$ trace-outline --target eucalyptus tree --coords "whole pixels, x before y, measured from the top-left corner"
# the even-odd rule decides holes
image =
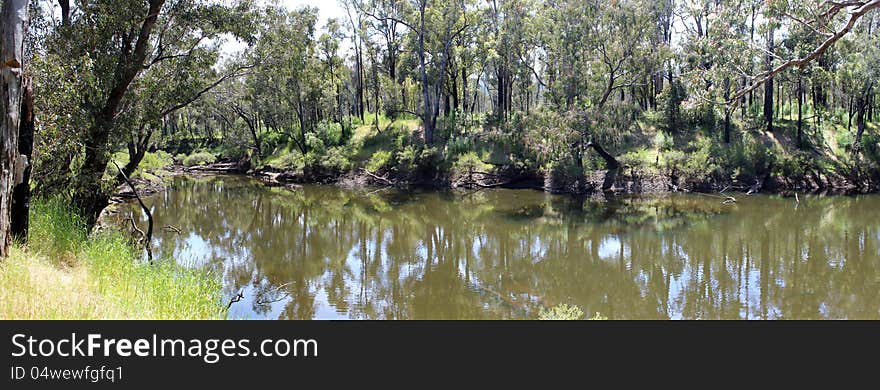
[[[604,118],[608,113],[609,104],[615,92],[621,92],[621,97],[616,105],[625,110],[637,109],[631,102],[625,100],[623,93],[626,89],[643,85],[651,70],[647,65],[651,62],[652,44],[650,38],[653,27],[647,1],[637,0],[612,4],[600,1],[562,1],[548,1],[544,41],[550,58],[556,58],[556,63],[550,65],[548,78],[551,82],[550,89],[558,109],[578,112],[579,120],[575,121],[577,136],[572,143],[572,153],[579,172],[583,174],[582,152],[587,148],[593,148],[603,160],[610,172],[616,172],[620,162],[602,146],[602,140],[608,135],[625,131],[628,126],[625,122],[608,123]],[[604,184],[603,189],[610,188],[613,173]],[[630,115],[616,115],[617,119],[625,118]],[[623,126],[625,129],[616,129],[612,126]]]
[[[681,77],[690,91],[689,95],[694,105],[708,105],[712,110],[721,109],[723,116],[723,139],[726,144],[731,141],[731,115],[733,106],[727,102],[732,94],[738,78],[749,77],[748,70],[754,67],[756,58],[761,56],[762,52],[749,42],[748,4],[735,1],[718,1],[698,8],[698,16],[693,17],[699,27],[690,29],[685,33],[685,40],[681,48]]]
[[[254,112],[258,112],[269,128],[281,132],[289,137],[302,154],[306,154],[310,149],[309,134],[313,133],[323,116],[319,109],[325,92],[323,77],[326,73],[320,68],[327,60],[326,54],[329,50],[331,63],[338,65],[339,58],[334,56],[332,47],[324,47],[325,57],[322,62],[314,36],[317,19],[317,8],[304,8],[292,11],[277,7],[271,7],[266,10],[258,41],[248,56],[255,61],[261,61],[260,69],[247,78],[248,89],[245,94],[246,102],[233,102],[234,105],[249,104]],[[325,45],[332,44],[327,38]],[[336,88],[328,88],[331,92]]]
[[[340,49],[340,44],[344,36],[341,24],[335,19],[328,20],[325,28],[326,32],[322,33],[318,40],[318,48],[326,74],[327,90],[333,91],[332,101],[327,109],[335,112],[335,116],[334,120],[341,126],[343,132],[342,139],[347,139],[349,135],[347,132],[343,116],[343,100],[342,90],[344,78],[347,76],[344,65],[344,60],[341,56]]]
[[[25,36],[28,20],[28,0],[4,0],[0,12],[0,143],[2,150],[0,157],[0,258],[7,256],[12,239],[12,228],[13,188],[23,181],[24,169],[29,162],[19,153],[19,129],[22,110],[23,75]]]
[[[78,76],[78,90],[75,97],[60,97],[82,99],[80,120],[72,124],[78,150],[73,150],[72,173],[73,203],[91,225],[109,200],[109,188],[113,183],[102,180],[112,151],[122,137],[137,145],[149,139],[147,126],[153,126],[161,115],[191,103],[201,92],[216,81],[207,78],[219,47],[210,44],[226,32],[245,38],[250,35],[250,1],[237,1],[228,6],[201,0],[113,0],[83,0],[74,2],[65,10],[61,23],[47,40],[45,52],[41,53],[47,63],[75,64],[62,67]],[[143,130],[125,131],[122,125],[136,123],[145,126]],[[85,128],[80,134],[75,128]],[[126,168],[133,170],[136,164]]]

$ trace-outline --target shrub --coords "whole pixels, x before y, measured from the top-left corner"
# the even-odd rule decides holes
[[[665,133],[661,131],[656,134],[653,140],[653,143],[656,148],[662,151],[669,150],[674,147],[674,141],[673,136]]]
[[[472,171],[486,171],[491,170],[492,166],[483,162],[477,154],[476,152],[471,151],[458,156],[453,163],[453,170],[461,175]]]
[[[839,148],[843,150],[849,150],[853,144],[854,140],[852,133],[845,131],[838,131],[836,135],[836,141]]]
[[[400,150],[397,154],[397,167],[399,171],[407,172],[411,172],[417,170],[417,164],[419,157],[419,151],[415,146],[411,145],[407,145]]]
[[[215,156],[209,152],[203,151],[192,154],[183,159],[183,166],[190,167],[198,165],[204,165],[214,163],[216,160],[216,156]]]
[[[679,185],[698,186],[707,183],[716,172],[718,168],[712,157],[712,145],[710,139],[706,138],[690,142],[688,146],[688,152],[677,150],[673,150],[663,153],[661,166],[664,168],[664,174],[677,181]]]
[[[138,167],[139,170],[157,170],[168,166],[173,164],[173,159],[171,155],[164,151],[160,150],[154,153],[146,152],[142,160],[139,164]]]
[[[617,158],[623,167],[628,170],[628,173],[633,176],[637,176],[655,171],[653,167],[657,157],[653,151],[646,149],[639,149],[639,150],[628,152],[622,155]]]
[[[327,152],[321,163],[323,167],[327,170],[335,173],[339,173],[347,171],[351,168],[352,164],[347,156],[353,154],[344,147],[332,147],[327,150]]]
[[[391,160],[392,152],[385,150],[378,150],[372,155],[366,165],[366,169],[371,172],[376,172],[387,166]]]

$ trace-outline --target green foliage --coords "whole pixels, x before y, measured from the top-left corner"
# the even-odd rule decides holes
[[[372,172],[377,172],[386,167],[391,160],[392,154],[390,151],[384,150],[378,150],[372,155],[366,165],[366,169]]]
[[[476,152],[471,151],[458,156],[453,163],[453,171],[460,173],[466,173],[476,171],[486,172],[491,170],[492,166],[483,162]]]
[[[657,132],[653,140],[653,144],[658,150],[663,151],[670,150],[675,147],[673,136],[669,134],[662,132]]]
[[[397,168],[399,172],[408,173],[417,170],[419,160],[421,155],[420,149],[413,145],[406,145],[396,153],[397,164]]]
[[[640,176],[648,174],[655,173],[658,160],[658,155],[655,151],[646,149],[640,149],[625,153],[617,158],[626,171],[633,176]]]
[[[200,151],[188,156],[183,159],[183,165],[187,167],[210,164],[214,163],[216,160],[216,156],[210,152],[204,151]]]
[[[773,175],[781,178],[784,180],[791,180],[797,182],[805,178],[808,171],[816,169],[815,163],[815,159],[805,152],[800,152],[790,156],[783,156],[777,159],[777,162],[772,166]]]
[[[843,150],[848,150],[852,147],[854,140],[853,134],[848,131],[842,130],[844,131],[838,131],[837,134],[836,141],[839,148]]]
[[[661,164],[665,170],[665,174],[670,177],[680,185],[692,186],[707,183],[716,172],[718,168],[712,156],[713,146],[710,140],[706,138],[701,138],[690,143],[687,148],[688,152],[677,150],[668,151],[662,154],[661,159]]]
[[[144,171],[155,171],[169,166],[173,164],[173,159],[170,154],[161,150],[159,150],[154,153],[146,152],[138,167],[140,169]]]
[[[662,114],[660,124],[661,129],[667,132],[672,133],[679,131],[684,124],[681,109],[682,102],[687,98],[685,88],[678,80],[666,84],[661,92],[657,97],[658,101],[658,106],[662,108]]]
[[[548,309],[541,307],[539,314],[539,320],[583,320],[585,317],[585,313],[577,306],[565,304],[560,304]]]
[[[353,165],[348,156],[352,154],[349,149],[341,147],[331,147],[326,154],[326,157],[323,162],[324,167],[335,172],[340,173],[345,172],[351,169]]]
[[[183,153],[179,153],[174,156],[173,161],[176,164],[182,165],[184,160],[187,156],[187,155]]]

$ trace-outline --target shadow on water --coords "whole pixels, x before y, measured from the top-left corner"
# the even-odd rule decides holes
[[[793,199],[767,196],[740,196],[737,204],[723,205],[717,198],[693,195],[633,196],[612,198],[602,201],[553,195],[530,190],[488,190],[469,193],[383,190],[350,191],[328,186],[306,186],[296,191],[267,187],[247,177],[219,176],[196,178],[177,177],[166,191],[148,199],[158,226],[170,224],[180,227],[184,233],[158,231],[153,243],[157,255],[172,256],[181,263],[212,268],[222,276],[227,297],[243,290],[245,299],[232,305],[231,318],[306,319],[312,318],[419,319],[535,318],[540,307],[567,303],[617,319],[647,319],[880,318],[880,197],[801,197],[798,205]],[[119,217],[140,213],[136,208],[125,206]]]

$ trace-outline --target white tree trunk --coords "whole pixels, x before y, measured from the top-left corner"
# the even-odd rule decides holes
[[[10,225],[13,187],[17,184],[15,180],[22,175],[16,173],[24,168],[19,161],[18,138],[22,91],[21,87],[24,38],[28,17],[28,0],[2,0],[2,10],[0,10],[0,144],[2,148],[0,155],[0,257],[7,257],[11,242]]]

